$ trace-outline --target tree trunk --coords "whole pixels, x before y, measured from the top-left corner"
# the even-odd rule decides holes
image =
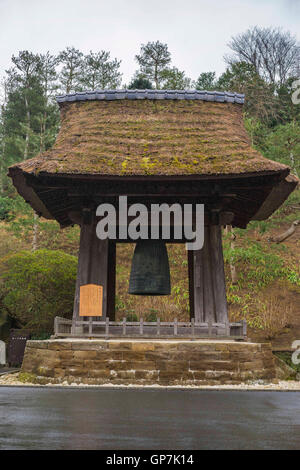
[[[273,242],[279,243],[285,240],[289,237],[295,232],[297,224],[298,226],[300,222],[300,220],[295,220],[291,225],[288,230],[287,230],[283,233],[275,237],[273,237],[269,240]]]
[[[237,271],[236,272],[236,267],[233,262],[232,257],[230,260],[230,264],[231,280],[232,284],[237,284],[238,280]],[[225,229],[227,234],[230,234],[230,246],[231,250],[234,250],[235,248],[235,241],[236,237],[233,231],[232,230],[232,226],[230,225],[226,225],[226,229]]]
[[[155,66],[154,78],[156,89],[159,89],[159,85],[158,76],[157,66]]]
[[[295,164],[295,159],[292,151],[291,150],[290,155],[291,165],[294,171],[296,176],[299,178],[299,177]]]
[[[29,140],[30,126],[30,114],[27,97],[25,93],[25,105],[27,121],[26,126],[25,144],[24,155],[24,159],[25,161],[28,157]]]
[[[46,124],[47,114],[46,110],[43,114],[41,122],[40,131],[40,152],[43,152],[45,149],[45,140]]]
[[[35,211],[34,213],[34,217],[33,232],[32,250],[35,251],[37,250],[38,236],[38,216]]]

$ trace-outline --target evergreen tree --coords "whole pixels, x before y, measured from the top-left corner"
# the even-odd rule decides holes
[[[300,173],[300,122],[290,122],[286,124],[277,126],[272,132],[270,132],[266,140],[266,144],[267,148],[266,155],[269,158],[274,159],[291,167],[294,174],[299,177]]]
[[[199,76],[195,83],[195,88],[199,90],[207,90],[207,91],[211,90],[215,90],[217,86],[216,76],[216,72],[204,72],[199,75]]]
[[[216,84],[216,88],[220,90],[242,93],[246,95],[245,107],[244,109],[249,116],[259,120],[268,126],[275,125],[278,118],[279,103],[278,98],[274,93],[274,85],[265,82],[256,71],[254,66],[245,62],[237,62],[230,65],[226,70],[219,78]]]
[[[58,129],[59,121],[58,109],[53,97],[57,88],[56,80],[57,76],[56,69],[57,59],[48,53],[41,55],[22,50],[18,55],[12,57],[13,67],[6,71],[6,76],[3,87],[5,97],[2,101],[0,124],[0,152],[1,156],[0,165],[0,175],[1,179],[0,190],[4,191],[9,181],[6,176],[8,166],[18,161],[34,156],[52,145]]]
[[[279,111],[279,120],[281,124],[292,122],[296,122],[296,121],[300,123],[300,105],[294,104],[291,98],[293,93],[294,89],[293,85],[296,79],[292,77],[287,80],[284,84],[276,87],[276,94],[278,98],[280,104]]]
[[[4,124],[4,115],[3,117],[5,107],[7,102],[7,84],[5,80],[3,80],[1,84],[1,94],[2,102],[0,110],[0,195],[3,195],[4,191],[4,178],[5,158],[6,136]]]
[[[24,104],[25,118],[21,124],[25,137],[24,152],[23,156],[26,160],[29,155],[30,138],[34,132],[34,120],[37,109],[42,106],[40,75],[41,71],[41,61],[40,56],[25,50],[19,52],[18,56],[12,56],[12,60],[14,67],[7,72],[9,77],[9,95],[16,93],[20,95],[22,103]]]
[[[81,81],[82,73],[84,65],[84,57],[82,52],[78,50],[73,47],[68,47],[61,52],[58,57],[59,62],[62,66],[59,76],[60,83],[60,87],[62,92],[67,94],[72,92],[81,91]]]
[[[187,89],[191,87],[191,79],[185,76],[185,72],[184,71],[180,71],[177,67],[174,67],[170,68],[165,68],[165,69],[161,71],[160,76],[162,84],[162,88],[165,89],[173,89],[182,90]]]
[[[161,84],[162,78],[161,73],[166,69],[168,65],[171,61],[171,55],[166,44],[161,43],[159,40],[155,42],[149,42],[146,44],[142,44],[140,54],[135,56],[136,60],[140,67],[140,71],[143,76],[148,79],[155,84],[156,89],[159,89]]]
[[[43,94],[43,110],[40,116],[40,150],[41,152],[50,147],[54,141],[58,130],[59,120],[59,115],[57,106],[54,100],[54,95],[58,88],[56,67],[59,61],[58,57],[52,56],[48,51],[46,54],[40,55],[41,65],[40,77]]]
[[[83,89],[93,90],[100,89],[115,89],[120,87],[122,75],[120,71],[120,66],[121,62],[116,59],[110,59],[110,52],[102,51],[95,53],[91,51],[84,59],[84,66],[80,77],[79,82]]]
[[[152,89],[153,87],[151,81],[140,74],[136,73],[132,80],[131,81],[128,87],[128,89]]]

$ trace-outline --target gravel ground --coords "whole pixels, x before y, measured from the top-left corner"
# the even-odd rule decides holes
[[[35,384],[26,382],[26,383],[20,381],[18,377],[19,373],[12,373],[0,376],[0,386],[18,386],[51,387],[63,387],[68,386],[89,388],[92,387],[105,388],[109,387],[118,388],[169,388],[188,389],[186,388],[197,389],[238,390],[275,390],[279,391],[300,390],[300,381],[278,381],[270,383],[265,382],[261,380],[249,383],[242,383],[238,385],[229,385],[195,386],[169,386],[169,387],[157,385],[134,385],[136,384],[128,385],[116,385],[112,383],[108,383],[103,385],[94,385],[80,384],[64,382],[60,385],[51,383],[44,385]]]

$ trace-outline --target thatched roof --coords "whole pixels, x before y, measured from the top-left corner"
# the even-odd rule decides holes
[[[265,213],[275,210],[295,187],[297,180],[292,177],[284,183],[284,189],[272,192],[272,188],[283,182],[289,173],[289,168],[285,165],[266,159],[252,147],[243,122],[243,95],[217,92],[136,90],[132,91],[115,90],[79,93],[56,98],[61,109],[61,128],[55,143],[51,149],[36,157],[10,167],[9,172],[18,191],[32,206],[39,213],[49,218],[56,218],[63,226],[71,223],[68,212],[79,206],[79,195],[75,200],[69,193],[70,184],[75,184],[77,192],[91,191],[91,183],[86,187],[87,181],[92,181],[96,192],[101,188],[110,194],[127,194],[127,189],[120,185],[133,179],[171,181],[175,182],[184,179],[217,182],[223,186],[231,180],[235,180],[234,192],[238,194],[239,203],[228,205],[229,209],[237,212],[236,223],[243,227],[252,218],[266,200],[269,194],[273,194]],[[105,186],[111,180],[118,181],[112,190]],[[238,180],[243,181],[243,189],[235,187]],[[248,213],[243,209],[248,205]]]
[[[61,128],[55,143],[50,150],[34,158],[14,165],[27,173],[40,174],[39,173],[73,175],[150,175],[232,175],[282,171],[286,166],[266,159],[251,147],[249,137],[244,128],[242,106],[236,103],[203,101],[199,99],[96,99],[92,101],[84,101],[81,94],[59,99],[62,121]]]

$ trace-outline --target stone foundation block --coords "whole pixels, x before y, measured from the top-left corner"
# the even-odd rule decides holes
[[[270,344],[259,344],[253,343],[216,340],[164,340],[160,339],[144,340],[95,340],[68,339],[64,340],[27,341],[23,364],[22,371],[35,374],[37,383],[59,383],[64,382],[90,384],[133,384],[141,385],[145,384],[174,385],[216,385],[224,383],[238,383],[256,379],[271,380],[276,378],[275,366]]]

